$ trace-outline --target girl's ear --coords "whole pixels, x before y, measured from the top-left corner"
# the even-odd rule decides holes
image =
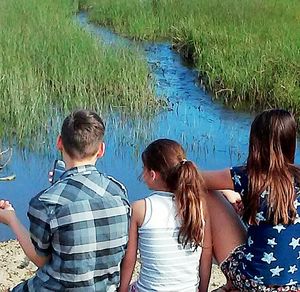
[[[157,177],[157,173],[153,170],[150,171],[150,176],[153,182]]]

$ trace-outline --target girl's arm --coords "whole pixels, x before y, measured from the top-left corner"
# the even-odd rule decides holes
[[[201,174],[204,179],[205,183],[206,186],[208,190],[233,190],[234,188],[229,168],[226,169],[213,171],[202,171]]]
[[[240,194],[234,191],[234,185],[231,176],[230,170],[228,167],[227,169],[214,171],[205,171],[201,172],[203,179],[204,177],[205,184],[208,190],[220,190],[221,192],[224,196],[232,205],[238,214],[241,214],[243,207]]]
[[[127,249],[124,257],[122,261],[121,266],[120,283],[119,292],[128,292],[128,290],[134,269],[136,261],[137,254],[138,240],[138,228],[143,222],[145,214],[145,200],[140,200],[132,203],[132,214],[130,222],[129,239]]]
[[[234,187],[229,168],[227,168],[222,170],[208,171],[202,171],[201,173],[203,178],[206,186],[209,191],[216,190],[220,190],[221,192],[224,196],[233,206],[237,211],[240,207],[239,206],[239,202],[241,202],[241,198],[240,194],[233,191]]]
[[[208,215],[206,211],[205,222],[204,242],[203,244],[202,253],[199,264],[200,283],[198,291],[200,292],[204,292],[208,291],[208,288],[211,274],[212,258],[212,239],[210,221],[209,215]]]

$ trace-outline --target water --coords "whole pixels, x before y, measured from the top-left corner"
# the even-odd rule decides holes
[[[133,201],[145,197],[150,191],[137,179],[142,169],[140,158],[141,153],[147,144],[158,138],[167,137],[179,141],[186,148],[188,158],[195,161],[201,169],[218,169],[245,162],[247,152],[249,127],[253,117],[246,113],[235,112],[217,103],[211,101],[211,97],[200,88],[197,82],[197,72],[185,65],[177,53],[171,50],[170,44],[162,43],[138,43],[120,37],[106,29],[88,24],[85,14],[79,14],[76,21],[101,41],[114,46],[134,46],[144,52],[151,69],[153,79],[156,85],[157,95],[167,99],[169,103],[168,110],[161,111],[152,120],[133,120],[120,113],[106,117],[107,129],[105,138],[106,146],[106,154],[97,164],[98,169],[117,178],[125,184],[128,190],[130,200]],[[48,139],[53,143],[46,147],[47,151],[38,152],[28,149],[19,149],[16,144],[13,148],[13,156],[9,166],[5,169],[6,173],[15,173],[17,178],[14,182],[0,183],[0,192],[2,198],[8,199],[12,202],[21,221],[28,227],[28,220],[26,215],[29,199],[48,185],[47,174],[54,161],[59,155],[55,147],[56,133]],[[15,237],[6,226],[0,225],[0,241]],[[299,157],[299,150],[296,156]]]

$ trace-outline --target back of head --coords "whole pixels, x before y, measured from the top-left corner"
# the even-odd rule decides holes
[[[247,169],[249,177],[249,202],[246,203],[246,209],[245,216],[247,220],[254,221],[259,205],[259,198],[261,193],[266,190],[269,192],[268,199],[268,211],[269,219],[273,224],[283,223],[287,224],[291,215],[295,218],[295,208],[293,207],[294,193],[293,183],[294,177],[298,172],[297,168],[293,166],[296,146],[296,123],[292,115],[287,111],[280,109],[271,109],[263,112],[256,117],[253,122],[251,127],[249,147],[249,153],[247,161]]]
[[[83,159],[88,158],[96,154],[103,139],[105,128],[104,124],[102,120],[95,112],[87,110],[76,110],[67,117],[65,119],[62,126],[61,133],[62,142],[65,150],[71,158],[80,160]]]
[[[168,139],[160,139],[151,143],[145,150],[142,155],[143,164],[147,169],[155,171],[159,173],[161,178],[166,185],[169,191],[174,193],[177,210],[177,214],[181,221],[178,240],[181,243],[185,246],[188,243],[192,245],[196,248],[203,244],[204,228],[203,203],[205,191],[204,182],[195,164],[191,161],[186,161],[186,155],[181,145],[175,141]]]

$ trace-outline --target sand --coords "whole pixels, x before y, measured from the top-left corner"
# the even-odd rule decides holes
[[[23,252],[16,240],[12,240],[4,242],[0,242],[0,291],[7,291],[7,289],[13,287],[24,280],[30,278],[34,273],[36,269],[35,265],[29,261]],[[224,284],[225,280],[224,276],[216,265],[213,265],[211,280],[209,290],[207,291],[211,291]],[[137,264],[135,271],[134,277],[136,278],[138,274],[139,268],[139,264]]]

